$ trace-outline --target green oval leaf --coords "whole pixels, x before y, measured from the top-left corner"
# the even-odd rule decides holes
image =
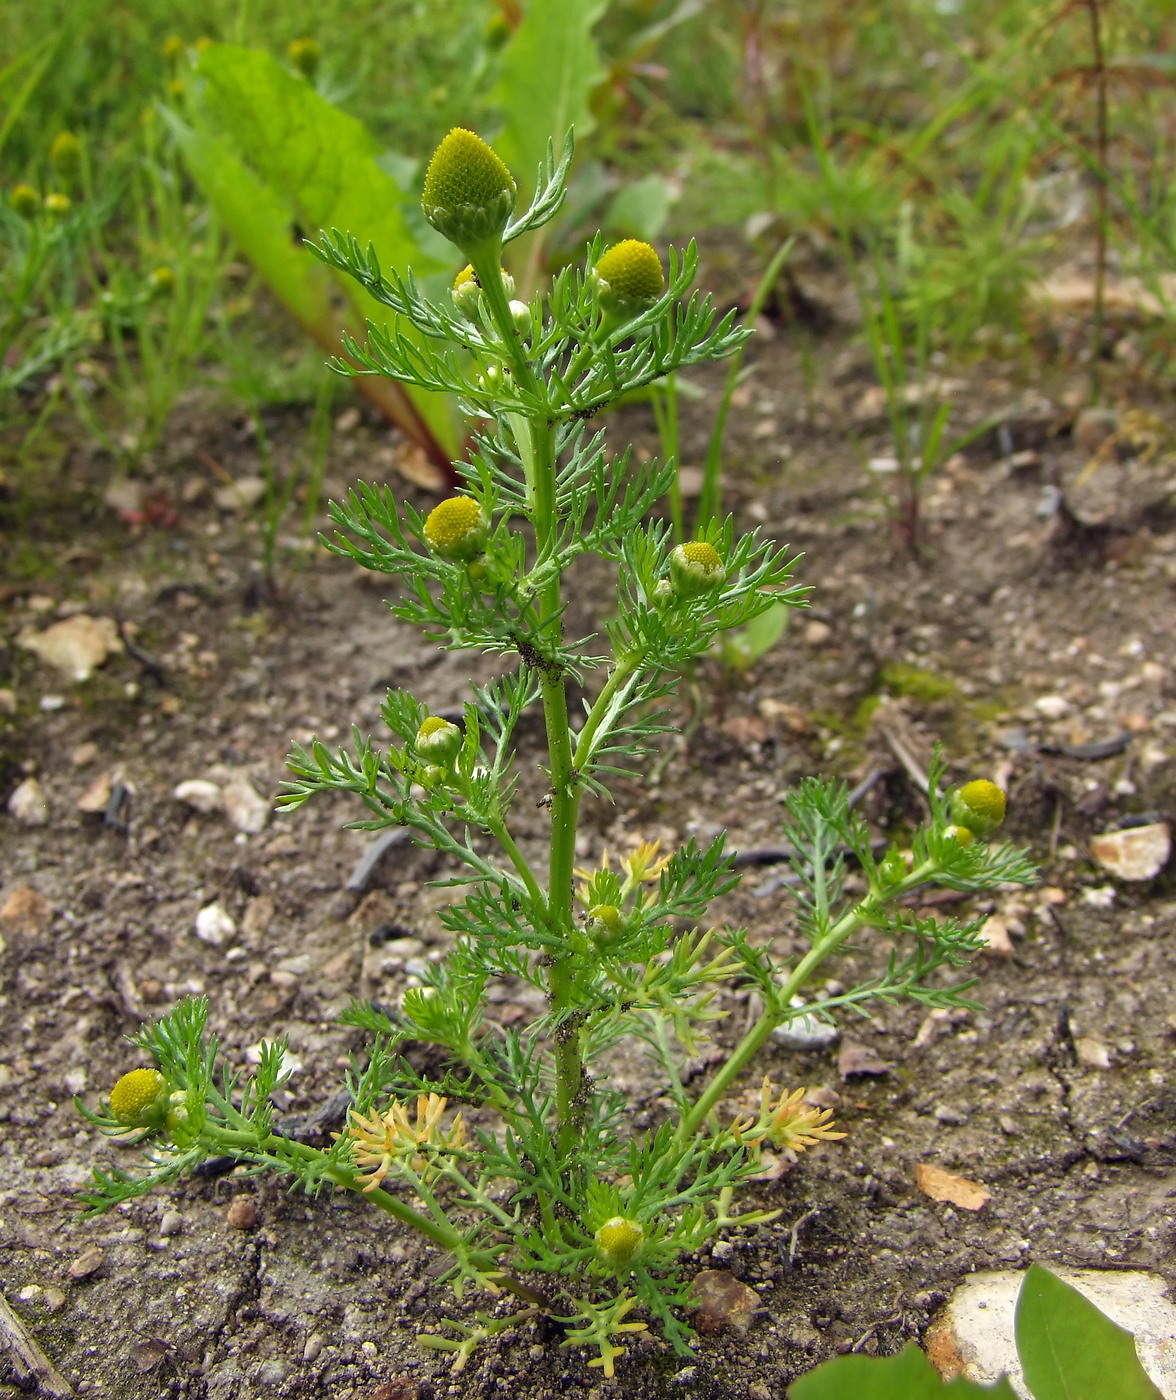
[[[1163,1400],[1162,1393],[1145,1372],[1139,1359],[1133,1335],[1113,1322],[1076,1289],[1037,1264],[1028,1269],[1019,1293],[1015,1316],[1015,1336],[1025,1380],[1036,1400]]]
[[[990,1387],[961,1378],[945,1383],[917,1346],[911,1343],[897,1356],[883,1359],[858,1356],[841,1357],[820,1366],[793,1384],[788,1391],[789,1400],[1018,1400],[1010,1384],[1003,1378]]]

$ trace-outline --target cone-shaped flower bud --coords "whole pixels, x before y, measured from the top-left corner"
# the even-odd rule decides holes
[[[633,1219],[617,1216],[605,1222],[595,1233],[598,1255],[603,1262],[619,1271],[627,1268],[639,1253],[644,1240],[644,1230],[640,1223]]]
[[[36,215],[40,206],[40,198],[36,190],[28,184],[19,184],[11,190],[10,203],[14,211],[22,218],[29,220],[33,219]]]
[[[117,1081],[110,1094],[110,1110],[118,1121],[128,1126],[148,1126],[156,1119],[162,1119],[169,1087],[165,1078],[158,1069],[144,1067],[126,1073]]]
[[[496,249],[515,205],[517,187],[506,166],[487,144],[473,132],[454,127],[435,151],[426,172],[421,206],[427,218],[436,229],[470,256],[488,249]]]
[[[456,310],[469,321],[476,321],[477,310],[482,298],[481,289],[472,266],[468,264],[456,275],[451,292],[451,298]]]
[[[429,716],[421,724],[416,735],[415,746],[420,757],[431,764],[450,766],[460,750],[463,736],[460,727],[439,716]]]
[[[633,318],[657,300],[664,290],[664,276],[660,259],[651,245],[640,240],[628,239],[615,245],[600,258],[593,271],[599,301],[608,321],[618,325]]]
[[[953,793],[951,801],[951,818],[957,826],[965,827],[976,836],[983,838],[992,834],[1004,820],[1006,809],[1006,797],[1004,792],[991,781],[980,779],[968,783]]]
[[[477,557],[484,549],[488,531],[488,523],[479,503],[471,497],[457,496],[443,501],[431,511],[425,521],[424,532],[427,543],[444,559],[467,562]]]
[[[951,836],[959,846],[966,847],[975,843],[975,833],[966,826],[960,825],[953,825],[946,828],[945,834]]]
[[[531,313],[529,306],[524,302],[511,299],[508,304],[514,326],[520,336],[529,336],[533,328]]]
[[[74,179],[80,171],[82,154],[81,145],[77,137],[67,131],[61,131],[50,146],[50,161],[54,168],[66,179]]]
[[[68,195],[58,192],[51,192],[46,196],[44,201],[46,212],[56,216],[62,216],[68,212],[71,206],[71,201]]]
[[[314,39],[305,37],[291,41],[287,49],[287,56],[308,81],[313,81],[316,76],[322,56],[321,46]]]
[[[689,599],[712,591],[721,585],[725,577],[725,566],[719,553],[710,543],[703,541],[694,541],[676,546],[669,556],[670,573],[675,591],[680,598]]]
[[[176,282],[175,272],[169,267],[165,265],[154,269],[147,279],[153,292],[160,295],[168,295],[174,290]]]

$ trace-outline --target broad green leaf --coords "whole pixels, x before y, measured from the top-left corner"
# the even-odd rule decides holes
[[[626,186],[620,190],[611,203],[605,218],[607,231],[651,241],[661,232],[675,198],[674,190],[662,176],[654,174]]]
[[[329,274],[295,242],[291,235],[291,219],[287,202],[246,167],[224,139],[190,127],[169,110],[162,112],[193,176],[244,255],[258,269],[281,302],[307,333],[318,339],[324,328],[333,325]]]
[[[297,244],[295,228],[306,238],[334,228],[354,234],[364,246],[372,242],[383,266],[414,270],[419,278],[449,272],[444,263],[421,247],[405,216],[405,194],[382,162],[380,145],[360,122],[338,109],[264,51],[213,43],[202,52],[196,67],[192,134],[180,142],[193,164],[193,172],[247,255],[289,309],[309,329],[307,314],[321,317],[324,282],[312,256]],[[452,406],[441,396],[409,390],[416,409],[448,454],[457,447]],[[348,277],[336,279],[351,308],[351,328],[362,340],[364,319],[383,325],[395,318]],[[416,337],[410,325],[399,329]]]
[[[1027,1272],[1019,1293],[1015,1317],[1015,1338],[1026,1383],[1037,1400],[1162,1400],[1162,1393],[1141,1367],[1133,1336],[1113,1322],[1078,1291],[1041,1266],[1033,1264]]]
[[[990,1387],[960,1378],[945,1384],[917,1346],[911,1343],[897,1356],[885,1359],[856,1356],[839,1357],[818,1367],[795,1383],[788,1390],[788,1400],[1018,1400],[1010,1384],[1004,1377]]]
[[[551,138],[558,148],[567,130],[573,126],[579,141],[592,129],[588,96],[606,74],[590,31],[607,7],[607,0],[525,0],[523,18],[502,53],[502,74],[496,96],[506,124],[493,146],[520,183],[520,207],[533,191],[536,174]]]
[[[789,623],[792,611],[790,606],[784,603],[776,603],[753,619],[745,627],[723,635],[720,639],[719,648],[724,663],[738,671],[747,671],[778,643]]]

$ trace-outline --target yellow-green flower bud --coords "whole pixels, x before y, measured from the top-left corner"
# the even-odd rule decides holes
[[[51,164],[67,180],[73,180],[80,173],[82,154],[81,145],[77,137],[67,131],[61,131],[51,144],[49,156]]]
[[[511,299],[508,304],[514,326],[520,336],[530,336],[533,326],[530,308],[527,304],[521,301]]]
[[[64,216],[70,210],[71,202],[69,196],[59,192],[52,192],[45,196],[44,204],[47,213],[56,216]]]
[[[183,39],[179,36],[172,34],[164,41],[161,47],[162,56],[169,63],[176,63],[183,55],[186,47]]]
[[[664,276],[660,259],[650,244],[634,239],[626,239],[608,250],[597,262],[592,274],[599,303],[608,321],[618,325],[632,319],[655,302],[664,290]]]
[[[471,497],[457,496],[443,501],[431,511],[425,521],[424,534],[427,542],[439,556],[448,560],[469,562],[483,552],[488,532],[488,523],[479,503]]]
[[[450,766],[460,750],[463,736],[460,727],[439,716],[428,716],[421,724],[416,735],[415,746],[420,757],[431,764]]]
[[[161,295],[168,295],[174,290],[176,283],[175,273],[170,267],[163,265],[153,270],[148,278],[152,292]]]
[[[1006,811],[1006,797],[1004,792],[990,780],[978,779],[966,784],[951,795],[951,818],[957,826],[965,827],[977,837],[983,838],[992,834],[1003,822]]]
[[[694,541],[676,546],[669,556],[670,573],[675,592],[681,598],[688,599],[715,590],[724,582],[725,568],[722,558],[712,545],[704,541]]]
[[[488,249],[496,249],[515,205],[517,187],[506,166],[487,144],[473,132],[455,127],[438,146],[426,171],[422,201],[422,207],[427,219],[438,231],[470,256]]]
[[[112,1114],[121,1123],[128,1126],[148,1126],[162,1118],[169,1086],[160,1070],[144,1067],[126,1073],[117,1082],[111,1091],[109,1101]]]
[[[669,579],[661,579],[656,584],[652,593],[652,602],[655,608],[661,611],[667,607],[676,600],[677,596],[673,585]]]
[[[17,184],[10,193],[10,204],[14,211],[22,218],[30,220],[36,216],[40,206],[40,198],[36,190],[28,184]]]
[[[317,74],[322,55],[321,46],[312,38],[305,37],[291,41],[287,49],[287,56],[308,81],[313,81]]]
[[[972,845],[976,841],[975,833],[966,826],[960,825],[954,825],[946,828],[945,834],[953,838],[958,846],[965,847]]]
[[[595,1233],[598,1257],[609,1266],[619,1271],[626,1269],[638,1255],[644,1241],[644,1230],[640,1223],[630,1218],[616,1216],[605,1222]]]

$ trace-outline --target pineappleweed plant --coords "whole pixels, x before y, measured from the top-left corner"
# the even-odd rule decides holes
[[[747,333],[691,292],[697,251],[670,252],[668,280],[654,249],[636,241],[589,249],[585,269],[561,272],[547,297],[519,303],[499,263],[503,244],[552,218],[563,200],[571,139],[557,165],[550,150],[532,206],[514,219],[515,182],[478,136],[456,129],[440,145],[424,181],[424,213],[466,258],[447,306],[425,300],[411,275],[382,272],[373,253],[335,231],[315,251],[436,342],[435,351],[373,324],[367,344],[346,347],[361,369],[459,396],[482,428],[461,473],[466,489],[422,516],[385,486],[361,485],[333,509],[333,549],[402,584],[393,612],[445,646],[518,658],[468,703],[459,726],[401,690],[388,693],[382,716],[395,741],[384,751],[356,730],[353,750],[294,749],[284,807],[295,810],[319,791],[352,791],[368,809],[364,830],[402,825],[461,869],[449,882],[469,891],[442,916],[457,946],[392,1013],[356,1002],[343,1018],[370,1036],[347,1081],[353,1107],[329,1149],[294,1141],[274,1120],[270,1096],[282,1080],[282,1041],[267,1046],[256,1073],[242,1082],[219,1061],[203,1000],[189,1000],[132,1039],[156,1064],[127,1072],[91,1121],[147,1147],[146,1171],[98,1173],[85,1205],[95,1213],[222,1154],[287,1174],[306,1190],[351,1189],[446,1252],[452,1288],[500,1295],[493,1307],[445,1320],[450,1334],[422,1337],[462,1366],[477,1342],[546,1313],[611,1376],[625,1334],[656,1326],[679,1354],[691,1350],[681,1258],[726,1231],[767,1224],[777,1212],[737,1208],[735,1193],[759,1168],[763,1144],[794,1152],[836,1136],[827,1113],[764,1081],[757,1105],[744,1115],[726,1107],[741,1072],[773,1031],[800,1013],[799,994],[825,959],[866,928],[880,930],[894,945],[885,972],[844,994],[808,1004],[818,1014],[908,995],[932,1006],[960,1004],[963,990],[934,975],[976,949],[976,926],[916,919],[899,901],[928,880],[967,890],[1031,876],[1019,854],[986,843],[1003,815],[1004,794],[983,779],[944,799],[933,784],[934,817],[906,852],[875,859],[864,824],[849,811],[843,786],[808,780],[787,802],[799,877],[798,920],[810,946],[792,967],[779,967],[740,930],[705,927],[707,906],[737,883],[722,837],[663,856],[652,843],[584,872],[574,868],[580,805],[648,754],[677,674],[721,634],[781,602],[801,603],[787,554],[755,534],[736,536],[730,520],[679,546],[651,509],[665,496],[676,464],[612,458],[588,422],[601,407],[681,367],[733,354]],[[511,835],[516,729],[533,706],[543,712],[550,839],[542,871]],[[608,1055],[624,1036],[644,1042],[663,1076],[675,1113],[644,1135],[629,1130],[624,1095],[607,1082]],[[679,1069],[720,1013],[715,996],[735,983],[756,991],[762,1011],[699,1095],[688,1092]],[[617,572],[616,608],[602,640],[568,637],[565,576],[581,555],[597,555]],[[526,1029],[496,1027],[485,1018],[487,988],[500,978],[518,979],[542,991],[546,1010]],[[399,1052],[411,1041],[441,1046],[448,1066],[439,1078],[419,1074]],[[853,900],[842,888],[847,854],[863,867],[868,892]],[[589,696],[575,723],[568,709],[575,692]]]

